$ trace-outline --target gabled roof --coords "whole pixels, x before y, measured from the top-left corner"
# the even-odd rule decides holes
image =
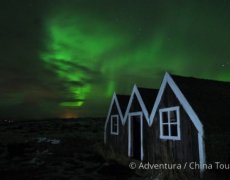
[[[203,136],[204,134],[203,125],[200,120],[195,111],[194,111],[192,106],[184,95],[182,91],[174,81],[172,77],[166,72],[165,74],[155,101],[152,112],[151,113],[149,121],[150,121],[149,125],[151,126],[154,120],[155,115],[157,114],[157,110],[162,97],[165,91],[167,85],[169,86],[179,101],[181,105],[187,113],[198,132],[198,146],[199,152],[200,168],[201,166],[200,170],[201,174],[204,170],[203,165],[205,164],[206,160],[205,148],[204,144],[204,140]]]
[[[138,90],[144,103],[149,114],[150,114],[153,107],[154,103],[155,102],[158,91],[158,89],[154,89],[146,88],[138,87]]]
[[[152,89],[144,88],[139,88],[135,85],[134,85],[129,101],[127,107],[125,115],[123,116],[124,118],[124,124],[127,119],[134,99],[136,99],[133,97],[136,97],[144,116],[148,124],[150,123],[149,119],[150,113],[152,109],[155,99],[156,95],[156,90]],[[147,105],[148,107],[148,108],[146,107]],[[152,101],[152,105],[151,103]],[[151,94],[152,93],[154,94]]]
[[[225,130],[229,130],[230,120],[230,115],[229,111],[230,103],[230,82],[226,82],[210,80],[201,79],[189,77],[184,77],[175,75],[171,75],[171,76],[184,95],[186,99],[187,99],[194,110],[203,124],[205,130],[209,133],[220,132]]]
[[[116,105],[118,112],[119,115],[122,123],[124,123],[123,120],[124,120],[123,117],[124,114],[123,114],[121,109],[120,106],[118,99],[118,98],[115,92],[113,93],[115,94],[113,94],[109,109],[106,120],[105,125],[105,129],[106,130],[107,125],[109,120],[109,118],[111,114],[112,109],[114,104]],[[106,144],[106,131],[105,131],[104,132],[104,141]]]
[[[126,110],[129,100],[130,96],[129,95],[125,95],[117,94],[117,99],[120,106],[120,110],[121,109],[123,116],[125,114]]]
[[[217,160],[221,159],[221,161],[226,160],[226,157],[228,157],[228,146],[230,134],[229,128],[230,124],[230,115],[229,111],[230,103],[230,82],[226,82],[210,80],[201,79],[189,77],[183,77],[175,75],[172,75],[172,80],[176,83],[178,87],[194,110],[200,121],[203,125],[205,135],[207,151],[208,156],[209,160]],[[201,161],[205,162],[205,152],[203,152],[203,156],[201,153]],[[221,152],[221,154],[217,154],[216,152]]]

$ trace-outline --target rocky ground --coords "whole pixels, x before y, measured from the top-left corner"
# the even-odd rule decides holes
[[[0,122],[0,180],[14,180],[21,179],[25,180],[29,179],[38,180],[80,180],[82,179],[87,180],[96,179],[100,180],[107,179],[132,179],[134,175],[129,170],[114,163],[108,163],[98,154],[96,149],[103,140],[104,119],[89,119],[67,120],[62,120],[58,119],[35,121],[13,121],[5,120]]]
[[[174,174],[172,178],[165,177],[165,175],[161,177],[150,177],[146,178],[137,176],[136,174],[127,167],[121,166],[114,162],[108,162],[97,152],[103,152],[103,137],[104,119],[87,118],[83,119],[73,119],[63,120],[59,119],[24,121],[0,120],[0,180],[92,180],[115,180],[119,179],[124,180],[147,180],[151,179],[156,180],[165,180],[169,179],[182,180],[198,180],[187,176],[180,176]],[[206,180],[229,180],[230,178],[222,173],[207,173],[204,178]]]

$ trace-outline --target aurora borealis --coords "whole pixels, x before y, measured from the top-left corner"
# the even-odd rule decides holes
[[[9,117],[24,118],[69,117],[92,116],[105,116],[113,91],[129,94],[134,83],[143,87],[158,88],[163,77],[165,71],[180,75],[226,81],[230,81],[230,0],[219,1],[213,0],[178,1],[144,0],[100,0],[96,1],[90,0],[58,0],[54,1],[48,0],[24,0],[20,1],[10,0],[1,5],[1,60],[0,71],[1,75],[0,84],[0,119]]]

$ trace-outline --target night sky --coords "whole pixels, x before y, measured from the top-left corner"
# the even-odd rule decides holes
[[[61,117],[104,116],[106,115],[113,92],[129,94],[134,84],[144,87],[159,88],[162,79],[165,71],[180,75],[225,81],[230,81],[230,0],[136,0],[5,0],[0,6],[0,118],[38,118]]]

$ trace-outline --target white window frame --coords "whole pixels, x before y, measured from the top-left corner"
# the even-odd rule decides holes
[[[179,106],[174,106],[176,107],[172,107],[159,109],[160,121],[160,139],[169,140],[181,140],[181,134],[180,123],[180,119]],[[177,126],[177,136],[171,136],[171,125],[175,124],[174,125],[176,124]],[[176,122],[170,122],[170,112],[172,111],[176,111]],[[168,125],[168,134],[170,135],[166,136],[163,133],[163,125],[166,124]],[[163,113],[166,112],[167,112],[167,120],[169,120],[165,123],[163,123]]]
[[[119,115],[111,115],[111,126],[110,130],[112,131],[110,131],[112,135],[119,135]],[[118,122],[116,123],[117,125],[116,131],[113,131],[114,127],[113,126],[114,123],[112,122],[115,120]]]

